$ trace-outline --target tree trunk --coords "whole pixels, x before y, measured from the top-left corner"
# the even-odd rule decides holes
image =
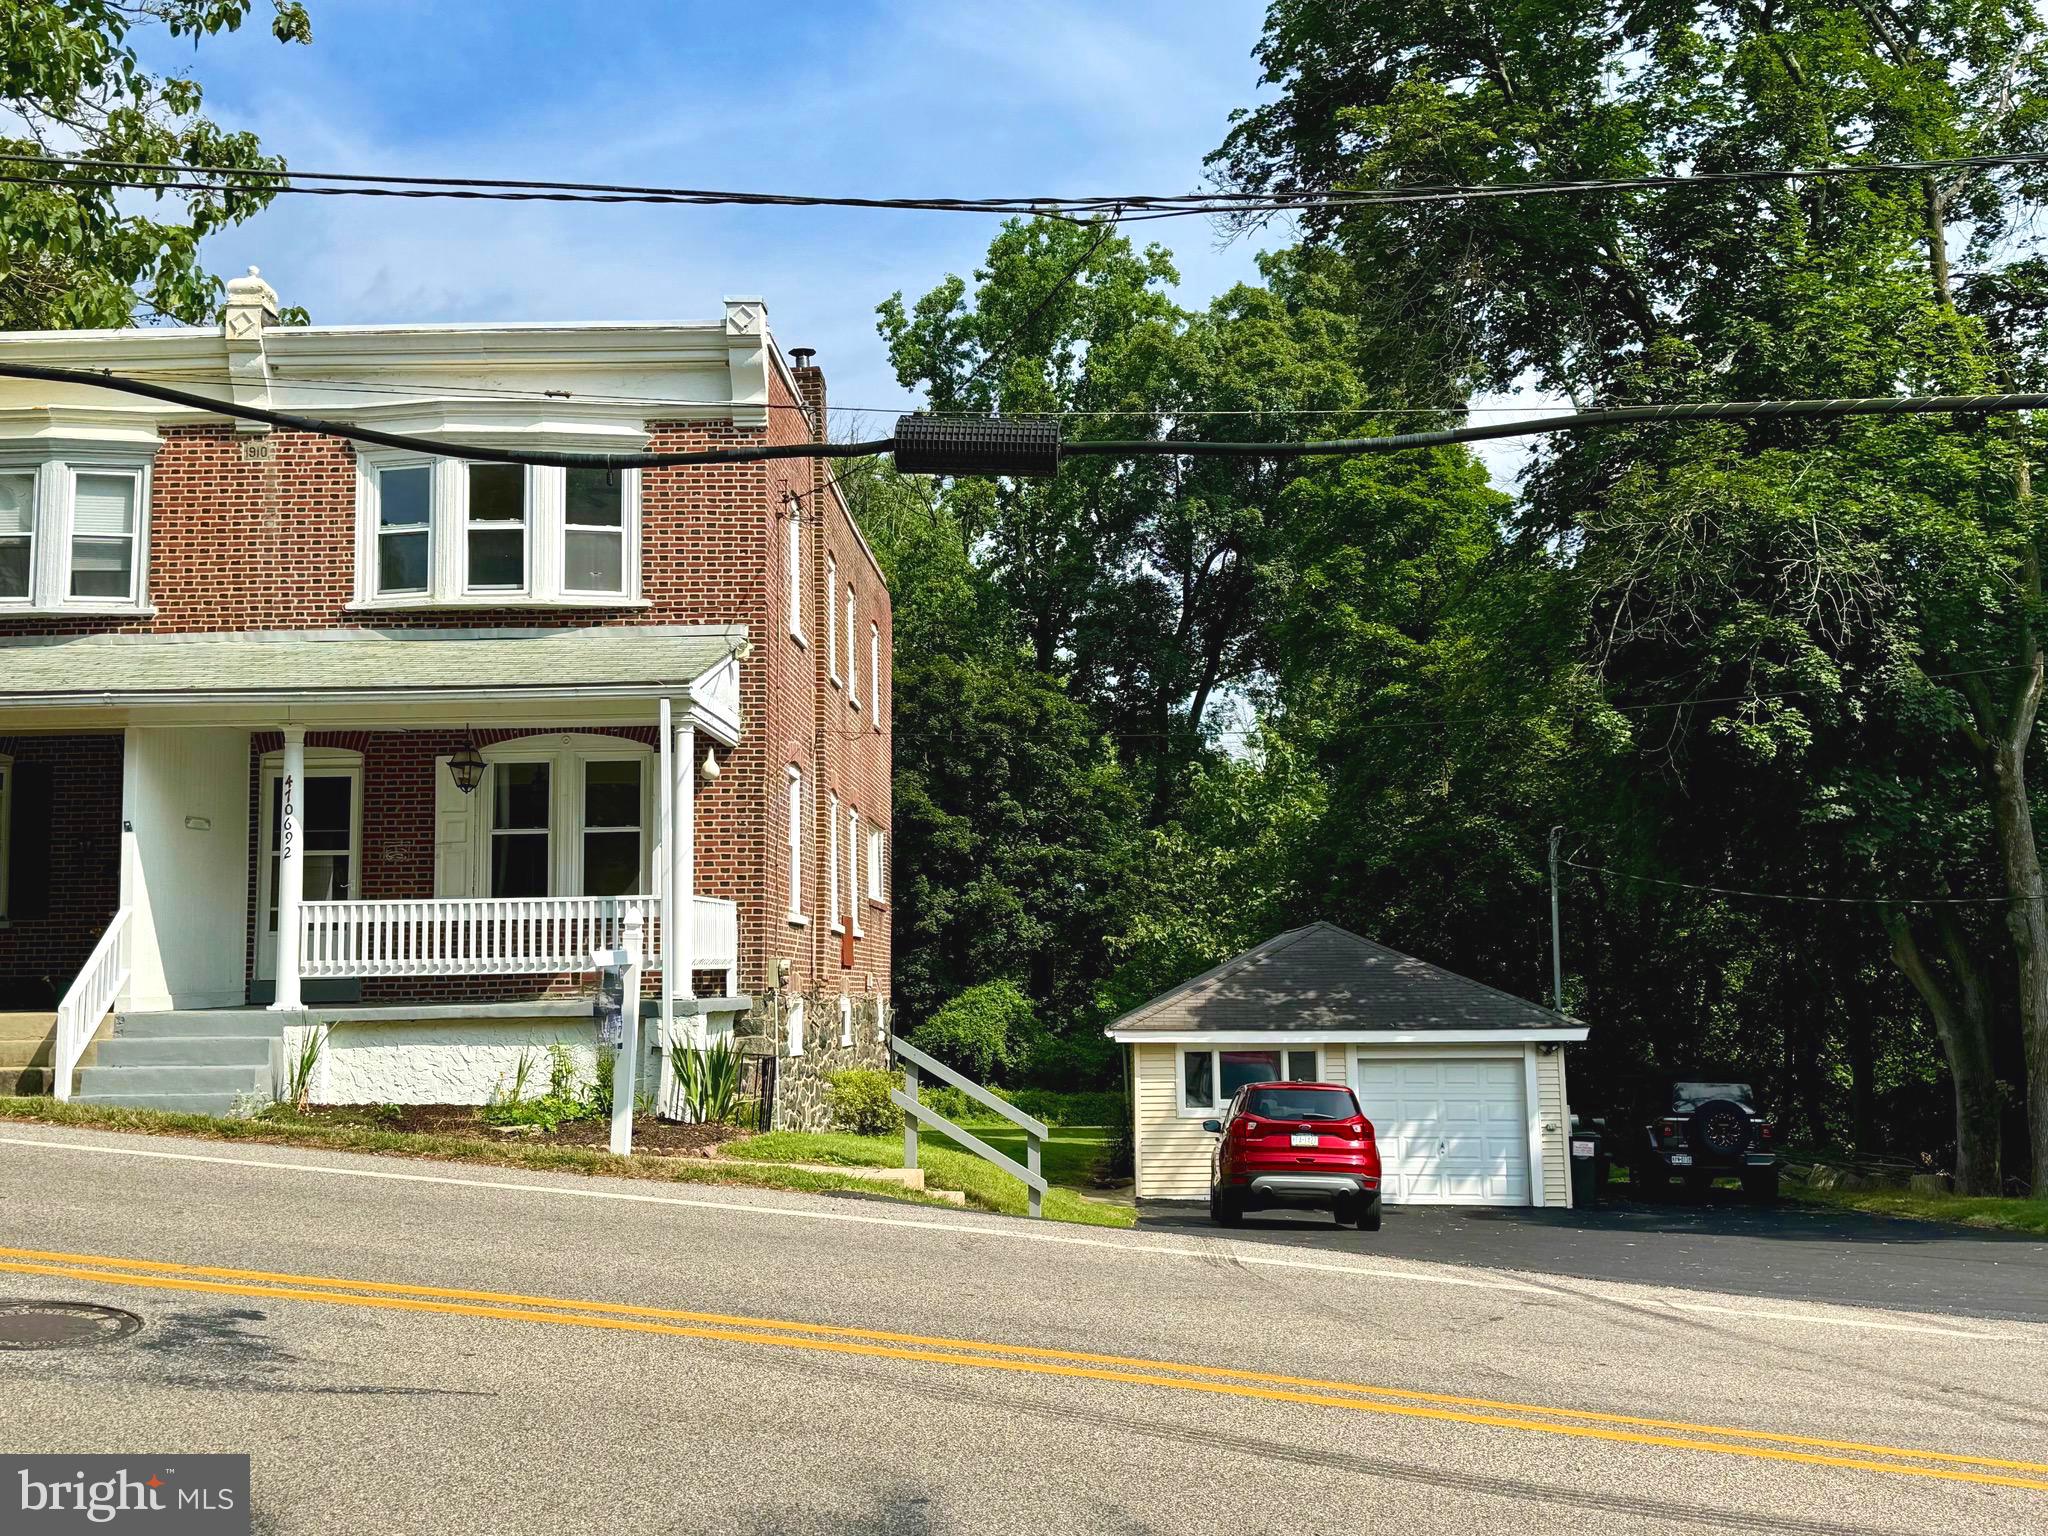
[[[1989,1019],[1989,992],[1980,963],[1959,942],[1959,929],[1943,934],[1955,983],[1953,990],[1922,951],[1908,916],[1895,912],[1886,919],[1894,961],[1926,1003],[1948,1064],[1953,1087],[1957,1153],[1953,1173],[1956,1191],[1967,1195],[2000,1193],[1998,1088],[1993,1068]]]
[[[2048,1175],[2048,901],[2043,901],[2042,866],[2035,835],[2025,777],[2025,739],[1998,742],[1992,764],[1993,811],[2001,864],[2010,901],[2006,918],[2013,940],[2017,974],[2017,993],[2026,1066],[2029,1137],[2034,1188],[2040,1189]]]

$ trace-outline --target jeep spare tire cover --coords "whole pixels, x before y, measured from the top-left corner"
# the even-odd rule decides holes
[[[1690,1117],[1689,1138],[1696,1150],[1719,1156],[1731,1156],[1746,1150],[1751,1138],[1751,1127],[1748,1113],[1739,1103],[1728,1099],[1715,1099],[1702,1104]]]

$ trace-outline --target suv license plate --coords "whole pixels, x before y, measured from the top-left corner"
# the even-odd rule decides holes
[[[1291,1137],[1291,1144],[1296,1148],[1305,1147],[1312,1148],[1320,1145],[1320,1136],[1315,1133],[1294,1133]]]
[[[1670,1165],[1676,1167],[1690,1167],[1693,1163],[1693,1156],[1688,1153],[1673,1153],[1670,1157]]]

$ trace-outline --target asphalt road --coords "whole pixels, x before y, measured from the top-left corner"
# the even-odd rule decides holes
[[[1314,1248],[1193,1231],[1120,1233],[781,1193],[550,1177],[448,1165],[13,1126],[0,1136],[0,1295],[97,1303],[132,1310],[138,1331],[92,1349],[0,1352],[0,1450],[250,1451],[258,1529],[267,1532],[1323,1532],[2037,1532],[2048,1525],[2048,1326],[1504,1271],[1394,1257],[1362,1235]]]
[[[1768,1209],[1749,1205],[1732,1189],[1715,1191],[1704,1203],[1613,1200],[1585,1212],[1389,1206],[1372,1251],[1414,1260],[1605,1281],[1639,1282],[1773,1299],[1811,1301],[2048,1323],[2048,1240],[1785,1203]],[[1326,1213],[1277,1211],[1250,1216],[1239,1234],[1244,1240],[1311,1249],[1357,1250],[1358,1234],[1338,1232]],[[1167,1233],[1211,1231],[1206,1206],[1159,1202],[1141,1207],[1141,1224]]]

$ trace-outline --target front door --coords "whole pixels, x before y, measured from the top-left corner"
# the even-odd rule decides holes
[[[360,769],[308,769],[303,796],[304,852],[303,900],[310,901],[360,900],[359,837]],[[261,837],[256,977],[275,983],[279,869],[278,840],[282,811],[282,769],[267,765],[262,778],[264,812]]]

